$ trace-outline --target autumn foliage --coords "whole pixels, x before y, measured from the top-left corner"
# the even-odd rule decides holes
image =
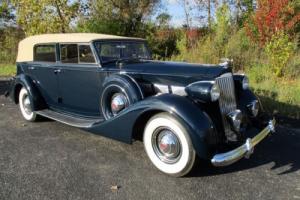
[[[283,31],[292,34],[292,30],[296,24],[300,22],[300,13],[296,13],[295,1],[291,0],[257,0],[258,6],[256,11],[250,19],[246,22],[245,26],[247,30],[247,34],[254,40],[260,43],[261,47],[262,46],[271,39],[274,34],[279,31]]]

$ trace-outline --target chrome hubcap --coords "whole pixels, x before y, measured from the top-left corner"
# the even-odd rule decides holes
[[[152,143],[154,151],[156,154],[163,162],[171,164],[176,162],[180,158],[181,152],[181,145],[176,135],[170,130],[166,128],[162,128],[160,129],[159,129],[153,134]]]
[[[23,99],[23,103],[24,109],[27,114],[31,114],[32,112],[31,107],[30,100],[28,96],[25,96]]]
[[[128,106],[128,102],[126,96],[124,94],[118,93],[114,95],[113,95],[111,103],[111,110],[114,116],[115,115],[119,113],[119,112]]]

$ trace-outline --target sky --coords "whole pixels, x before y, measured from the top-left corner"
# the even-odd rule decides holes
[[[169,14],[172,16],[171,24],[176,27],[183,26],[181,25],[185,24],[185,20],[184,9],[182,5],[179,4],[177,0],[165,0],[164,7],[163,9]],[[199,26],[199,19],[196,18],[194,14],[194,16],[192,20],[192,26]]]

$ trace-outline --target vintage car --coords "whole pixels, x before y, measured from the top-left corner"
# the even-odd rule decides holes
[[[190,64],[183,62],[167,62],[155,61],[151,59],[151,53],[144,39],[122,37],[99,34],[74,34],[48,34],[29,37],[20,42],[17,59],[17,75],[12,79],[11,90],[7,93],[19,106],[23,117],[28,121],[35,121],[39,115],[101,135],[125,142],[130,144],[135,138],[143,140],[145,150],[152,163],[162,172],[177,177],[186,175],[192,168],[196,159],[209,159],[213,166],[227,166],[251,154],[258,143],[275,130],[275,119],[265,114],[258,98],[253,94],[249,88],[248,78],[242,74],[234,74],[228,62],[216,65]]]

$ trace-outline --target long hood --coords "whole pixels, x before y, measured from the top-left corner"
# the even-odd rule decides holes
[[[124,64],[121,70],[129,74],[138,74],[144,80],[154,83],[159,83],[181,85],[186,85],[193,82],[204,80],[212,80],[221,75],[227,72],[231,72],[231,69],[226,67],[221,67],[218,65],[211,65],[191,64],[180,62],[164,62],[150,61],[152,62],[148,62],[129,64]]]

